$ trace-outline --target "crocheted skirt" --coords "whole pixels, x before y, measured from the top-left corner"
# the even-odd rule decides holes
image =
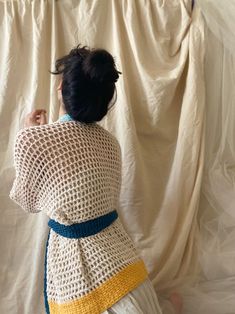
[[[100,314],[111,307],[148,278],[148,273],[143,261],[139,256],[138,252],[134,246],[132,241],[124,229],[118,217],[112,224],[96,234],[86,237],[78,239],[71,239],[61,236],[51,229],[49,233],[46,248],[45,264],[44,291],[45,306],[47,314]]]

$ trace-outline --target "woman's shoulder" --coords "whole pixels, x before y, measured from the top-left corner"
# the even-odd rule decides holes
[[[15,138],[15,145],[18,146],[25,146],[23,147],[31,146],[38,147],[39,150],[43,145],[40,144],[44,144],[50,140],[54,129],[54,134],[59,127],[59,125],[55,125],[54,123],[50,123],[48,124],[34,126],[30,126],[22,128],[16,133]]]
[[[106,129],[100,125],[97,124],[97,126],[101,131],[105,135],[116,145],[117,145],[120,150],[120,144],[116,136],[110,131]]]
[[[96,123],[96,125],[101,131],[102,129],[102,132],[111,138],[115,140],[117,140],[116,136],[110,131],[99,124]]]
[[[64,128],[64,123],[61,123],[57,121],[53,122],[41,125],[24,127],[17,132],[17,136],[25,135],[26,136],[31,136],[31,137],[39,135],[43,136],[44,135],[46,136],[50,131],[55,132],[61,130],[61,132]]]

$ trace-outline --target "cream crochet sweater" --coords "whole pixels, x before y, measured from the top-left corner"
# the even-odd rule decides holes
[[[90,220],[118,209],[118,205],[121,181],[121,151],[117,139],[106,130],[96,123],[88,125],[73,120],[63,122],[57,121],[53,123],[40,126],[35,126],[22,129],[17,133],[14,150],[14,163],[16,175],[9,197],[26,211],[32,213],[43,211],[52,219],[64,225],[70,225]],[[46,293],[49,304],[49,313],[81,313],[100,314],[147,278],[147,270],[131,240],[122,225],[118,217],[112,224],[97,234],[79,239],[70,239],[62,236],[51,230],[47,250],[47,264]]]

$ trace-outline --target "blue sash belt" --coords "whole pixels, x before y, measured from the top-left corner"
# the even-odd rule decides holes
[[[48,226],[61,236],[68,238],[76,238],[76,239],[93,235],[101,231],[105,228],[112,224],[117,218],[118,214],[116,210],[114,210],[114,211],[94,219],[89,220],[81,223],[76,223],[71,225],[67,225],[61,224],[52,219],[51,218],[48,222]]]

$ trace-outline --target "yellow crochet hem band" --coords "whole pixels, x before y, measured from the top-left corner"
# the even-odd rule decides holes
[[[77,300],[60,304],[55,303],[54,301],[48,300],[49,304],[50,314],[73,314],[77,313],[82,314],[99,314],[106,310],[114,304],[130,291],[134,289],[142,282],[148,277],[148,272],[144,263],[141,258],[139,261],[133,264],[127,266],[96,289],[87,295],[82,297]]]

